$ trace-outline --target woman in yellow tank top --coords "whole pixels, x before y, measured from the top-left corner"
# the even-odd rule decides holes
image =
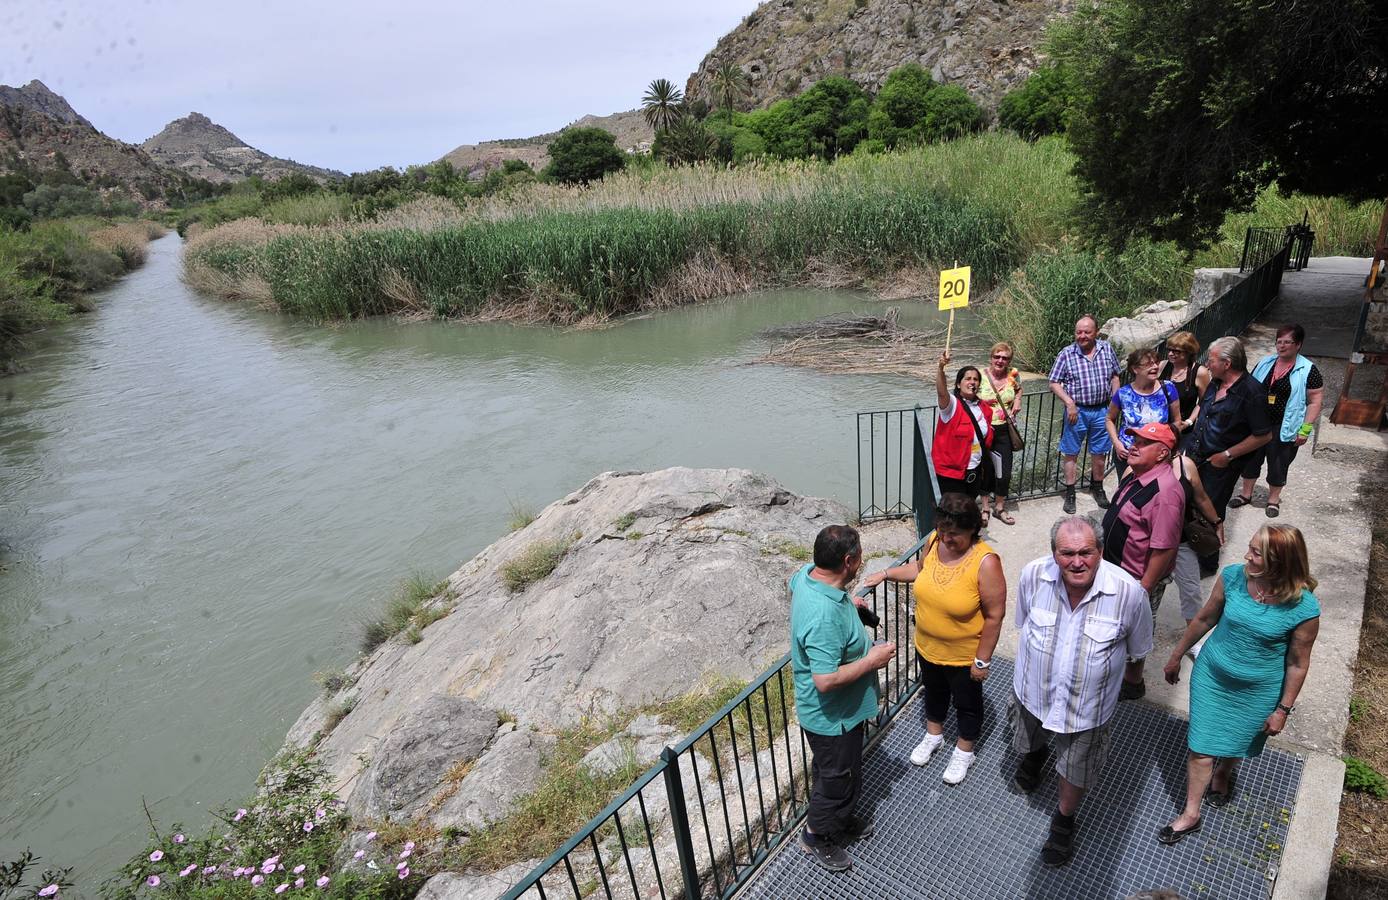
[[[983,705],[982,682],[987,678],[1005,612],[1006,584],[998,554],[979,538],[983,517],[974,499],[961,494],[944,494],[936,511],[936,528],[920,560],[870,575],[862,583],[869,588],[885,581],[912,582],[915,601],[915,642],[925,698],[926,733],[909,758],[914,765],[925,766],[943,741],[943,723],[953,701],[960,736],[942,779],[947,784],[959,784],[974,762],[974,746],[981,729]]]

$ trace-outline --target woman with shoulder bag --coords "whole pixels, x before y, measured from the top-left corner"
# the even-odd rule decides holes
[[[978,393],[980,399],[992,405],[991,423],[993,430],[993,441],[990,452],[994,473],[993,489],[984,508],[985,512],[991,508],[993,517],[1007,525],[1015,525],[1015,518],[1005,510],[1012,474],[1014,453],[1024,448],[1014,420],[1021,410],[1022,400],[1019,371],[1010,366],[1014,353],[1012,346],[1005,341],[996,343],[991,349],[989,366],[985,369]]]

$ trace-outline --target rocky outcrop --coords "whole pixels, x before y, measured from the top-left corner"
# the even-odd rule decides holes
[[[21,88],[0,85],[0,174],[16,170],[35,180],[47,173],[63,171],[109,195],[125,197],[143,205],[157,206],[161,197],[177,179],[141,149],[111,138],[97,130],[62,98],[38,81],[32,81]]]
[[[170,122],[157,134],[142,143],[140,147],[161,163],[191,176],[218,183],[240,181],[256,175],[270,182],[294,174],[305,174],[321,183],[345,177],[343,173],[271,156],[249,145],[227,129],[199,113],[193,112],[187,116]]]
[[[553,734],[592,713],[611,713],[680,696],[713,677],[751,679],[784,651],[788,576],[807,559],[816,534],[826,524],[847,521],[848,511],[831,501],[795,496],[768,477],[738,469],[702,470],[675,468],[649,473],[604,473],[544,510],[531,524],[493,543],[449,578],[447,597],[453,612],[424,629],[419,643],[393,639],[356,665],[349,713],[330,728],[329,709],[345,698],[319,698],[289,731],[290,744],[316,742],[351,812],[360,818],[419,819],[470,831],[505,814],[516,798],[535,787]],[[646,761],[679,736],[656,720],[637,718],[621,737],[615,752],[634,752]],[[516,574],[541,551],[560,557],[551,570]]]
[[[507,160],[518,159],[525,162],[538,172],[549,163],[548,146],[560,132],[556,131],[527,138],[499,140],[459,146],[441,158],[472,178],[479,178],[491,169],[498,168]],[[605,116],[585,115],[566,127],[598,127],[612,134],[619,148],[632,153],[648,151],[655,135],[640,110],[629,110]]]
[[[738,65],[749,77],[750,95],[744,106],[760,107],[804,90],[826,76],[844,75],[875,92],[891,70],[907,62],[920,63],[937,81],[961,85],[989,109],[1036,68],[1045,24],[1052,18],[1073,11],[1074,0],[768,0],[747,15],[741,24],[722,38],[687,81],[685,96],[713,101],[711,77],[724,64]]]

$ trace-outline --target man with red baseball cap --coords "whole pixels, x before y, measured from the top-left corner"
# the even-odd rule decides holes
[[[1173,568],[1185,521],[1186,494],[1170,463],[1176,444],[1176,437],[1168,425],[1159,422],[1126,429],[1136,439],[1127,459],[1129,471],[1119,485],[1103,521],[1104,539],[1104,559],[1119,566],[1136,578],[1147,592],[1154,617]],[[1119,696],[1120,700],[1137,699],[1145,694],[1142,659],[1130,659]]]

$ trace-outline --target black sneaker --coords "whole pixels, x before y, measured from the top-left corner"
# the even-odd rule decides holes
[[[1102,482],[1091,481],[1090,487],[1090,491],[1097,506],[1101,509],[1106,509],[1110,506],[1110,502],[1105,492]]]
[[[1065,489],[1063,505],[1063,510],[1066,515],[1073,515],[1076,511],[1076,489],[1074,485],[1067,485]]]
[[[1041,780],[1042,769],[1049,755],[1048,747],[1027,754],[1023,757],[1014,775],[1013,783],[1021,792],[1029,794],[1037,788]]]
[[[1125,679],[1121,684],[1118,696],[1119,701],[1124,701],[1140,699],[1146,694],[1145,681],[1132,682]]]
[[[874,821],[870,819],[865,819],[853,814],[844,825],[840,835],[842,842],[848,844],[871,837],[875,831]]]
[[[852,867],[853,861],[848,852],[831,840],[811,834],[807,831],[802,831],[800,842],[803,850],[824,868],[832,872],[840,872],[845,871]]]

